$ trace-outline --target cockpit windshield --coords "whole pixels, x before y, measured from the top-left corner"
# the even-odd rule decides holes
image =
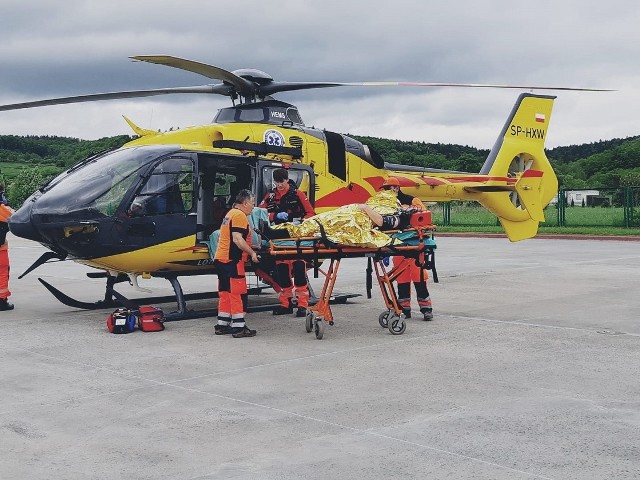
[[[48,214],[66,214],[86,210],[98,211],[104,215],[109,216],[113,214],[126,194],[138,178],[137,172],[159,157],[176,150],[176,147],[155,147],[124,148],[80,163],[57,177],[44,188],[44,192],[34,207],[34,213],[38,213],[39,210]]]

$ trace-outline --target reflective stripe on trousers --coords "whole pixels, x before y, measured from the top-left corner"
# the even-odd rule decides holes
[[[8,250],[8,248],[0,249],[0,299],[4,299],[8,298],[11,294],[8,284],[9,284],[9,276],[10,270],[9,261]]]

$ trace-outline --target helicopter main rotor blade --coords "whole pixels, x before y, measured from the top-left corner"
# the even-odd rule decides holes
[[[210,85],[187,87],[178,87],[157,89],[125,91],[84,95],[58,98],[34,101],[4,105],[0,105],[0,111],[4,111],[55,105],[96,101],[144,97],[179,93],[194,94],[206,93],[211,94],[230,95],[233,89],[229,86],[221,84],[216,85]]]
[[[334,82],[275,82],[259,87],[259,93],[265,96],[280,92],[310,89],[335,87],[344,86],[344,83]]]
[[[598,92],[617,91],[612,89],[585,88],[579,87],[560,87],[546,86],[524,85],[483,84],[461,83],[424,82],[406,82],[384,81],[382,82],[352,82],[335,84],[338,86],[391,86],[424,87],[453,87],[476,88],[518,89],[523,90],[552,90],[575,91],[591,91]]]
[[[398,82],[392,81],[370,82],[275,82],[265,85],[257,86],[247,80],[219,67],[177,57],[161,55],[142,55],[129,57],[135,60],[144,61],[173,67],[200,74],[209,78],[222,80],[230,83],[236,87],[242,95],[259,91],[261,95],[269,95],[280,92],[297,90],[343,86],[392,86],[425,87],[451,87],[535,90],[589,91],[616,91],[611,89],[605,89],[574,87],[552,87],[546,86],[524,85],[482,84],[434,82]]]
[[[475,88],[516,89],[521,90],[553,90],[576,91],[592,91],[596,92],[615,91],[611,89],[602,89],[575,87],[559,87],[537,86],[515,85],[483,84],[474,84],[431,82],[393,82],[389,81],[387,82],[275,82],[259,87],[259,91],[261,95],[270,95],[281,92],[299,90],[335,87],[374,87],[379,86],[384,87],[388,86],[411,87],[452,87]]]
[[[171,56],[159,55],[141,55],[128,57],[135,60],[164,65],[188,71],[202,75],[206,77],[225,81],[235,86],[239,93],[244,96],[255,93],[256,88],[253,83],[222,68],[198,62]]]

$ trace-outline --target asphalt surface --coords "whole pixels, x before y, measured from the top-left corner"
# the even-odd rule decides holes
[[[375,284],[372,300],[363,296],[333,307],[336,324],[326,328],[323,341],[305,332],[304,320],[255,312],[248,317],[249,325],[259,331],[255,338],[237,339],[213,336],[213,318],[168,323],[165,332],[110,335],[104,322],[110,310],[80,311],[59,304],[37,281],[38,275],[80,301],[100,300],[105,282],[85,277],[86,267],[69,262],[45,265],[18,281],[17,277],[44,251],[39,245],[10,236],[14,311],[0,313],[0,479],[9,479],[406,479],[611,479],[640,478],[640,295],[640,246],[637,242],[537,239],[513,244],[502,238],[438,238],[437,262],[440,284],[429,283],[436,319],[424,323],[416,310],[403,335],[392,335],[377,324],[384,303]],[[364,259],[344,260],[335,290],[365,293]],[[186,293],[214,284],[213,277],[184,279]],[[140,281],[157,295],[171,292],[167,281]],[[214,301],[200,301],[191,306],[210,307]],[[123,294],[132,295],[131,287],[118,287]]]

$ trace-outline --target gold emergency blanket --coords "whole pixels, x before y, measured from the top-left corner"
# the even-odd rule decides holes
[[[322,213],[309,218],[297,225],[289,223],[272,226],[273,229],[286,228],[290,237],[294,238],[303,237],[321,237],[320,225],[322,225],[324,232],[329,240],[340,245],[376,248],[384,247],[390,243],[392,239],[387,235],[374,228],[375,226],[369,216],[359,208],[359,204],[349,204],[328,212]],[[377,193],[365,203],[380,215],[392,215],[398,212],[399,204],[395,192],[388,190],[384,190]]]

